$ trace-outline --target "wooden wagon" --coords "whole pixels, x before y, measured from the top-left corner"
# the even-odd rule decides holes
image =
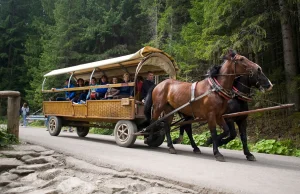
[[[145,76],[149,70],[156,75],[168,75],[168,77],[175,79],[178,68],[172,57],[160,50],[152,47],[147,46],[133,54],[105,60],[54,70],[44,75],[44,79],[42,89],[42,93],[49,93],[73,91],[86,90],[97,88],[103,88],[116,87],[131,86],[135,87],[135,81],[138,75]],[[43,101],[43,113],[48,119],[47,125],[50,135],[54,136],[58,136],[63,126],[71,126],[75,127],[79,137],[85,137],[88,133],[91,126],[98,126],[97,122],[115,123],[114,132],[116,143],[121,146],[126,147],[133,145],[136,139],[137,128],[137,124],[144,119],[144,108],[142,103],[138,103],[134,98],[121,98],[123,99],[103,100],[87,100],[85,104],[75,104],[70,101]],[[51,76],[57,76],[65,74],[69,74],[69,80],[81,78],[90,80],[93,77],[99,78],[103,75],[110,77],[121,77],[124,73],[128,73],[134,77],[133,82],[127,83],[101,85],[91,86],[56,89],[44,89],[47,78]],[[158,146],[162,144],[164,139],[164,133],[155,140],[154,144],[149,143],[150,146]],[[158,82],[158,77],[155,78],[156,82]]]

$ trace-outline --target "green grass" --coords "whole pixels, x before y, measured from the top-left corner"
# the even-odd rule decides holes
[[[7,129],[2,127],[1,129],[0,127],[0,149],[5,147],[9,147],[7,146],[14,144],[18,144],[19,142],[15,135],[9,134],[7,131]]]
[[[89,132],[90,133],[94,134],[109,135],[113,135],[113,129],[108,129],[100,128],[96,128],[92,127]]]
[[[300,157],[300,149],[296,149],[294,143],[290,140],[281,140],[281,141],[273,139],[263,139],[253,143],[248,143],[248,144],[250,151],[259,153],[263,153],[280,155],[293,156]],[[193,136],[196,144],[200,146],[204,146],[205,142],[206,142],[208,137],[210,137],[210,133],[208,132],[204,132],[200,134],[194,134]],[[221,146],[221,148],[229,149],[234,150],[242,150],[242,143],[240,139],[236,138],[230,142],[226,145]],[[190,145],[190,142],[188,137],[185,133],[184,135],[182,143],[183,144]],[[171,134],[172,138],[172,139],[176,138],[179,136],[179,132],[175,132]]]

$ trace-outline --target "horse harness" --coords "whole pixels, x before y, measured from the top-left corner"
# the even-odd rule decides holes
[[[212,89],[205,93],[206,94],[201,95],[201,98],[207,95],[212,92],[216,92],[221,96],[227,100],[229,100],[235,97],[238,97],[239,99],[247,102],[252,101],[252,98],[248,95],[244,93],[239,91],[238,89],[233,86],[232,89],[233,90],[228,90],[222,87],[216,78],[208,77],[208,81],[212,88]],[[198,82],[194,82],[191,86],[191,98],[189,102],[190,107],[191,106],[193,116],[195,119],[192,103],[193,102],[197,100],[200,99],[199,97],[195,98],[195,93],[196,87]]]
[[[216,92],[221,96],[227,100],[229,100],[235,97],[235,93],[231,90],[226,90],[228,89],[223,88],[217,80],[216,78],[208,77],[208,81],[212,88],[215,89]]]
[[[251,99],[250,95],[244,94],[246,93],[240,92],[236,87],[235,89],[234,85],[232,90],[233,92],[238,98],[239,99],[243,101],[248,102],[252,101],[252,97]]]

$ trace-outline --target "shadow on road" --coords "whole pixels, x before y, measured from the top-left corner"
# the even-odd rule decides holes
[[[222,164],[230,163],[234,163],[237,165],[261,166],[269,168],[274,168],[278,169],[278,168],[286,170],[300,171],[300,158],[297,162],[287,160],[278,162],[272,155],[262,154],[253,153],[258,161],[254,161],[256,162],[247,161],[242,151],[224,150],[220,148],[220,152],[224,155],[226,162]],[[209,160],[218,164],[213,155],[211,147],[200,147],[202,154],[197,154],[193,153],[192,148],[187,146],[179,145],[173,145],[177,151],[177,155],[186,157],[195,158],[199,159],[199,165],[201,164],[201,160]],[[166,158],[169,154],[168,149],[165,142],[161,147],[150,147],[146,145],[141,145],[144,141],[139,140],[129,149],[138,150],[144,150],[148,152],[150,157],[152,152],[166,154]],[[61,135],[57,137],[63,138],[74,139],[78,141],[85,141],[90,142],[103,143],[118,146],[113,139],[108,139],[100,136],[98,137],[86,137],[82,138],[75,136]],[[267,156],[272,156],[271,159]],[[128,149],[126,148],[120,148],[121,149]]]

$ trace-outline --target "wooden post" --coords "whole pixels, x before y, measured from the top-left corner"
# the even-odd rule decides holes
[[[7,116],[8,121],[7,122],[7,132],[14,135],[18,138],[19,138],[19,119],[20,101],[20,92],[12,91],[0,91],[0,97],[8,97]]]
[[[7,115],[7,129],[8,133],[13,134],[18,138],[19,138],[19,119],[20,101],[20,97],[8,97]]]

